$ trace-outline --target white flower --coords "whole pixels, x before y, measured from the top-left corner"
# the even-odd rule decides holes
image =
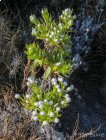
[[[59,119],[57,117],[54,121],[55,123],[59,123]]]
[[[62,109],[59,107],[57,107],[56,110],[58,112]]]
[[[46,41],[48,41],[48,38],[46,38]]]
[[[74,89],[74,85],[72,85],[66,89],[68,90],[66,91],[72,91]]]
[[[52,38],[52,35],[48,36],[51,38]]]
[[[37,95],[38,98],[40,98],[40,95]]]
[[[43,112],[42,110],[40,113],[41,116],[44,116],[45,114],[44,110]]]
[[[17,99],[20,99],[21,95],[20,97],[20,94],[15,94],[15,96],[13,96]]]
[[[63,26],[63,24],[61,23],[59,23],[59,27],[62,28]]]
[[[58,42],[58,39],[54,39],[54,42]]]
[[[39,119],[37,118],[39,117],[35,116],[34,115],[33,120],[37,121]]]
[[[71,25],[73,23],[71,19],[68,23],[69,24]]]
[[[32,96],[30,94],[26,94],[26,98],[28,99]]]
[[[65,80],[64,85],[65,86],[69,85],[68,84]]]
[[[52,37],[54,34],[54,32],[51,32]]]
[[[61,92],[63,91],[59,88],[58,87],[57,92]]]
[[[40,105],[38,104],[40,103],[36,102],[33,104],[37,107]]]
[[[55,30],[56,30],[56,27],[52,28]]]
[[[52,78],[51,82],[52,80],[52,84],[55,84],[53,85],[57,84],[57,79],[56,78]]]
[[[34,15],[31,15],[30,17],[30,21],[34,21],[35,20]]]
[[[50,112],[49,116],[52,117],[54,117],[54,113],[52,112]]]
[[[39,101],[38,103],[39,105],[43,105],[43,101]]]
[[[43,105],[39,105],[39,108],[43,108]]]
[[[87,27],[86,32],[89,32],[91,30],[88,28]]]
[[[34,83],[34,77],[30,76],[30,78],[29,76],[27,80],[29,81],[27,82]]]
[[[54,64],[57,66],[61,65],[61,62],[58,62]]]
[[[30,84],[30,82],[27,82],[27,86],[31,85]]]
[[[38,24],[38,27],[40,27],[40,24]]]
[[[47,101],[47,99],[44,99],[45,104]]]
[[[61,104],[64,105],[65,101],[61,101]]]
[[[58,90],[59,88],[61,87],[57,84],[55,85]]]
[[[49,124],[48,123],[47,121],[43,121],[43,124],[44,126]]]
[[[28,100],[24,101],[27,103],[28,103]]]
[[[68,98],[69,96],[69,94],[65,94],[65,98]]]
[[[58,77],[58,81],[62,82],[63,80],[63,78],[62,77]]]
[[[71,98],[69,97],[67,97],[66,100],[68,103],[71,102]]]
[[[53,105],[53,101],[49,101],[49,104],[52,105]]]
[[[66,13],[70,11],[69,10],[68,8],[63,11],[66,12]]]
[[[36,35],[37,34],[37,30],[36,29],[32,29],[32,35]]]
[[[42,15],[44,12],[43,8],[41,11]]]
[[[37,111],[33,111],[32,113],[33,117],[35,115],[37,115]]]

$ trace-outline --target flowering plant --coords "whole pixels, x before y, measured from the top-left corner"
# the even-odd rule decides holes
[[[66,75],[67,75],[71,72],[72,68],[72,62],[70,59],[70,51],[71,47],[70,38],[70,34],[72,31],[70,28],[72,27],[75,17],[76,16],[72,16],[72,10],[68,9],[65,9],[59,17],[59,21],[57,22],[53,20],[47,9],[43,9],[42,12],[42,19],[38,20],[34,15],[30,16],[30,20],[34,25],[34,26],[32,30],[32,35],[36,37],[36,39],[41,40],[42,40],[44,45],[42,49],[40,45],[41,44],[33,43],[26,46],[27,50],[24,52],[27,54],[27,58],[31,61],[30,70],[31,76],[28,77],[27,82],[28,89],[30,89],[26,95],[22,100],[23,105],[27,108],[27,109],[32,111],[32,118],[33,120],[42,122],[44,126],[45,125],[52,122],[58,123],[60,119],[58,119],[61,115],[60,113],[62,108],[66,108],[71,100],[70,95],[69,97],[69,92],[75,88],[72,84],[70,87],[66,79]],[[38,79],[37,78],[35,74],[38,68],[41,68],[43,72],[43,76]]]

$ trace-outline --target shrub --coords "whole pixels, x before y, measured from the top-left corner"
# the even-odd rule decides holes
[[[30,20],[34,25],[33,29],[32,30],[32,35],[36,37],[37,40],[42,43],[36,44],[38,43],[34,43],[26,45],[26,50],[25,52],[29,61],[30,61],[30,72],[31,76],[28,77],[27,81],[28,89],[29,89],[27,94],[26,95],[22,100],[23,105],[27,108],[27,109],[32,111],[32,118],[33,120],[42,122],[43,125],[47,125],[48,123],[52,123],[52,122],[56,123],[60,122],[58,118],[61,116],[61,109],[67,107],[71,101],[71,99],[69,95],[69,92],[74,89],[73,85],[69,86],[67,78],[70,73],[72,69],[72,62],[70,58],[71,50],[71,44],[70,40],[71,38],[70,34],[72,31],[70,28],[72,27],[74,22],[75,16],[72,16],[72,10],[68,9],[65,9],[59,17],[59,18],[58,22],[52,19],[52,17],[49,13],[47,9],[43,9],[42,12],[42,19],[37,19],[35,15],[30,16]],[[39,70],[37,69],[42,69],[43,74],[42,78],[41,75],[38,80],[36,74]],[[41,47],[42,45],[43,44],[43,47]]]

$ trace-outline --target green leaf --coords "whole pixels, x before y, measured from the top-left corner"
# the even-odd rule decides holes
[[[51,72],[51,67],[48,67],[44,74],[43,78],[46,79],[48,78]]]

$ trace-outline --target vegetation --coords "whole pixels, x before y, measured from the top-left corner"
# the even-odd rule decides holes
[[[38,44],[36,43],[29,44],[26,46],[27,50],[25,52],[29,61],[30,61],[30,75],[27,80],[27,84],[30,89],[30,93],[26,94],[26,96],[22,101],[22,102],[26,108],[32,111],[32,119],[39,121],[43,123],[43,125],[47,125],[49,122],[53,122],[58,123],[59,121],[58,117],[59,118],[61,114],[61,109],[67,107],[71,101],[71,99],[68,93],[75,88],[74,87],[73,85],[69,86],[68,83],[66,76],[69,75],[72,69],[72,62],[70,58],[71,52],[71,41],[70,33],[72,32],[71,27],[72,27],[74,22],[75,16],[72,16],[72,10],[70,9],[65,9],[59,17],[59,18],[58,22],[52,19],[52,17],[49,13],[47,9],[43,9],[41,13],[42,13],[42,19],[37,19],[35,15],[30,16],[30,20],[34,25],[33,29],[32,30],[32,34],[36,39],[41,40],[38,42],[43,42]],[[36,78],[36,74],[35,74],[38,68],[43,70],[43,75],[39,80]],[[41,46],[43,43],[43,47]]]

